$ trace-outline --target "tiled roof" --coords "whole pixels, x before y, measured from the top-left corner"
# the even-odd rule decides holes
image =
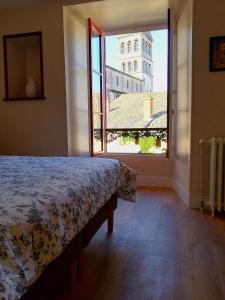
[[[152,96],[148,93],[130,94],[126,94],[122,95],[115,100],[111,101],[107,117],[107,128],[154,128],[162,128],[167,126],[167,96],[166,92],[162,93],[152,93]],[[144,104],[146,100],[150,99],[151,96],[154,100],[154,108],[153,113],[151,118],[146,119],[144,115],[145,104]]]

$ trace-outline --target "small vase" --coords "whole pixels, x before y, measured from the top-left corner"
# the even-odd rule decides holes
[[[28,81],[26,85],[25,92],[26,98],[33,98],[37,97],[37,86],[33,77],[32,76],[28,78]]]

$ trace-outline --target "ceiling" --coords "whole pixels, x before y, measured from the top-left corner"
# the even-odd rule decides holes
[[[169,0],[104,0],[102,1],[88,0],[93,2],[84,3],[81,2],[87,2],[87,0],[0,0],[0,10],[9,7],[29,4],[32,3],[38,3],[52,1],[58,1],[64,4],[72,4],[78,2],[83,4],[70,5],[69,7],[74,11],[74,13],[82,18],[92,18],[95,23],[101,28],[103,32],[111,34],[116,33],[114,34],[122,33],[157,29],[162,27],[166,27],[167,23],[167,11],[169,7]]]
[[[157,29],[162,26],[166,27],[167,21],[167,11],[169,7],[169,0],[107,0],[103,1],[99,1],[88,3],[74,5],[69,7],[74,11],[74,13],[82,18],[90,18],[101,28],[103,32],[111,34],[116,33],[114,34],[129,32],[133,32],[137,31],[141,29],[142,31],[152,29],[150,30]]]
[[[44,2],[44,0],[0,0],[0,8],[5,8],[15,6],[24,5],[32,3]]]

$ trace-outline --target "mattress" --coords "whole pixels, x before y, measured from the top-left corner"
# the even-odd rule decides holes
[[[89,221],[114,193],[118,192],[119,197],[134,202],[135,192],[136,173],[116,160],[100,158],[56,157],[32,157],[0,156],[0,299],[18,299],[26,292],[28,288],[40,275],[49,263],[62,253],[65,248],[75,236]]]

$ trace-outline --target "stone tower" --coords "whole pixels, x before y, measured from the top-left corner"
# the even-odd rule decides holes
[[[120,70],[125,73],[133,76],[140,79],[144,81],[144,87],[142,92],[149,92],[153,91],[153,69],[152,50],[152,46],[153,40],[151,32],[145,32],[141,33],[135,33],[122,35],[118,36],[119,46],[119,52]]]

